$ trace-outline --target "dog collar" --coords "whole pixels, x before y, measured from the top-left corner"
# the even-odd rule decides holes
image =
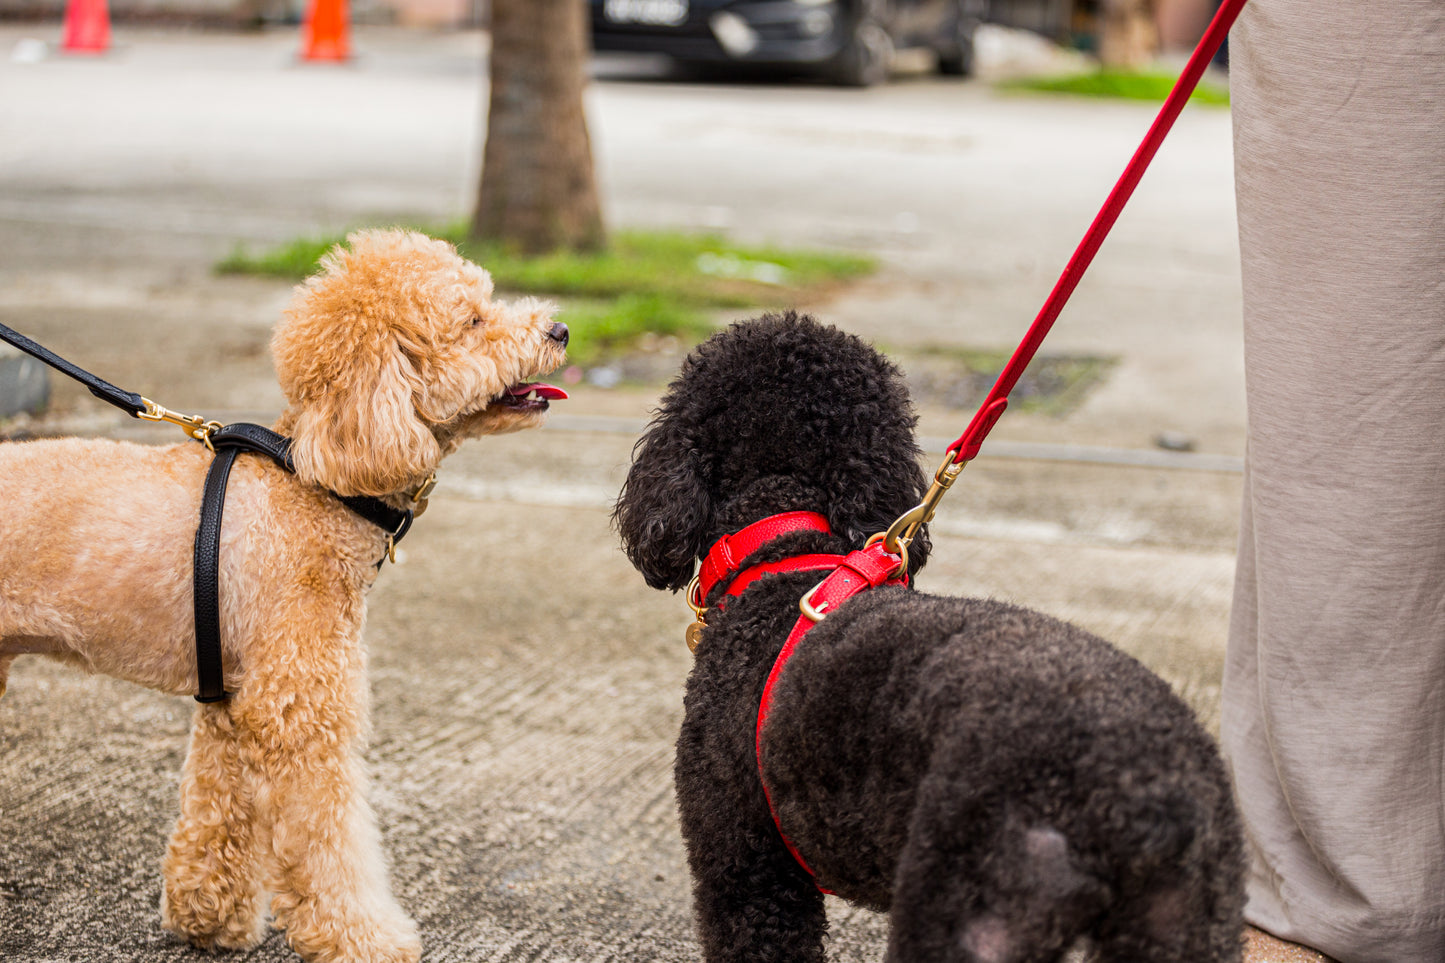
[[[738,596],[761,576],[780,572],[830,569],[843,562],[843,556],[832,554],[816,554],[802,555],[756,565],[740,570],[741,562],[772,540],[791,533],[808,531],[831,534],[831,528],[825,516],[815,512],[797,511],[770,516],[720,538],[711,548],[686,590],[686,599],[696,618],[685,633],[689,651],[695,651],[706,623],[707,599],[719,583],[726,583],[725,597]]]
[[[697,578],[700,592],[698,601],[705,600],[717,583],[725,579],[732,579],[735,586],[730,586],[728,594],[740,594],[743,587],[735,587],[740,562],[769,542],[783,535],[804,531],[813,531],[831,535],[831,528],[826,518],[818,512],[796,511],[770,516],[747,526],[738,532],[722,536],[711,548],[701,565]]]

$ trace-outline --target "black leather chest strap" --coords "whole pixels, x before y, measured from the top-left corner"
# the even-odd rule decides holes
[[[288,472],[294,472],[289,439],[260,425],[239,423],[226,426],[210,434],[209,440],[216,453],[205,479],[199,520],[194,547],[194,609],[198,686],[197,702],[208,703],[222,701],[230,695],[224,690],[224,668],[221,645],[219,590],[219,554],[224,502],[229,475],[236,459],[244,451],[267,455]],[[412,523],[414,513],[391,507],[378,499],[361,496],[336,496],[354,512],[387,532],[393,544],[402,538]]]
[[[222,701],[229,695],[224,688],[224,669],[221,648],[219,610],[219,554],[224,498],[230,471],[242,449],[235,447],[218,448],[206,476],[194,549],[194,576],[193,597],[198,687],[197,702],[206,703]]]

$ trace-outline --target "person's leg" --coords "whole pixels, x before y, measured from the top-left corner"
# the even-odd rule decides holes
[[[1251,0],[1234,32],[1231,56],[1237,185],[1244,291],[1249,447],[1235,599],[1225,677],[1222,740],[1236,783],[1252,858],[1247,918],[1266,931],[1319,949],[1345,963],[1438,963],[1445,958],[1445,494],[1445,5],[1436,0]]]

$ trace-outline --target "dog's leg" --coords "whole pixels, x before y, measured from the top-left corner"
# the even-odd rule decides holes
[[[1243,953],[1244,859],[1229,783],[1211,746],[1201,743],[1197,773],[1180,766],[1180,775],[1115,794],[1113,800],[1096,792],[1091,813],[1101,823],[1093,837],[1104,842],[1117,894],[1095,931],[1101,959],[1137,960],[1141,963],[1238,963]]]
[[[748,745],[723,748],[716,727],[685,724],[679,743],[676,782],[681,821],[693,881],[694,907],[707,963],[820,963],[824,960],[823,941],[827,924],[822,896],[812,878],[787,851],[770,817]],[[722,773],[724,758],[739,760],[732,779]]]
[[[265,861],[277,925],[285,928],[290,945],[306,960],[320,963],[414,963],[420,956],[420,939],[415,925],[391,895],[379,832],[366,798],[367,776],[361,752],[367,701],[359,639],[324,641],[314,640],[280,664],[253,665],[247,675],[257,681],[234,696],[237,721],[245,727],[248,757],[266,804],[263,816],[269,826],[270,858]],[[287,651],[275,645],[266,654]]]
[[[254,947],[264,936],[267,928],[261,898],[254,790],[242,759],[236,730],[224,703],[197,707],[181,787],[181,816],[170,840],[164,866],[162,925],[201,947],[237,949]]]
[[[1141,963],[1239,963],[1243,954],[1243,927],[1241,889],[1238,879],[1239,854],[1231,839],[1210,836],[1193,852],[1168,865],[1160,866],[1156,873],[1131,883],[1121,896],[1098,935],[1099,959],[1137,960]]]
[[[7,687],[8,674],[8,670],[15,657],[12,655],[0,655],[0,698],[3,698]]]

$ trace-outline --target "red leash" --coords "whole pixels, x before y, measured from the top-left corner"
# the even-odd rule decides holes
[[[947,456],[923,502],[895,521],[888,531],[871,537],[863,549],[846,556],[805,555],[756,566],[740,573],[739,562],[776,537],[796,531],[830,531],[826,519],[812,512],[793,512],[765,519],[716,543],[686,593],[697,619],[688,631],[688,647],[695,648],[705,623],[705,601],[713,586],[725,580],[730,583],[726,594],[733,597],[766,573],[828,568],[829,574],[800,600],[800,615],[773,666],[762,693],[755,734],[755,751],[764,794],[777,829],[788,851],[806,872],[813,872],[781,827],[762,769],[762,739],[776,681],[805,633],[849,598],[881,584],[907,584],[908,545],[919,527],[931,519],[938,502],[967,463],[977,456],[982,443],[1007,406],[1007,398],[1080,281],[1247,0],[1224,0],[1141,144],[1095,218],[1029,330],[962,435],[948,447]]]
[[[965,431],[949,448],[956,464],[975,458],[984,439],[1005,409],[1007,398],[1070,297],[1112,228],[1244,5],[1247,0],[1225,0],[1201,39],[1147,134],[1080,243],[1035,320]]]
[[[1006,409],[1009,395],[1087,270],[1174,123],[1247,0],[1224,0],[1161,108],[1155,120],[1074,253],[1028,331],[962,435],[947,448],[947,457],[936,473],[933,485],[922,503],[893,523],[884,537],[888,551],[903,553],[918,527],[931,519],[937,503],[969,461],[976,457],[986,437]]]

